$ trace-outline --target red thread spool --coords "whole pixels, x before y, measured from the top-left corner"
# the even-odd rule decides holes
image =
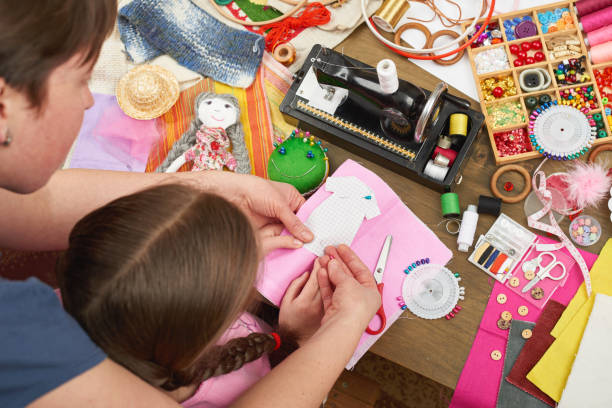
[[[584,32],[588,33],[596,30],[602,27],[612,24],[612,6],[609,6],[595,13],[585,15],[580,18],[580,23]]]
[[[457,152],[455,150],[442,148],[438,146],[437,145],[432,156],[432,158],[436,156],[437,154],[441,154],[447,158],[449,159],[449,166],[450,168],[453,164],[457,156]]]
[[[575,6],[577,12],[579,16],[584,16],[612,5],[612,0],[583,0],[576,2]]]

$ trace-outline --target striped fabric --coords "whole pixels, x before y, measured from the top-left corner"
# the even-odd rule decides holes
[[[273,149],[273,138],[286,136],[295,126],[287,123],[278,108],[291,82],[291,75],[287,69],[275,61],[268,53],[264,53],[263,63],[258,71],[254,83],[248,88],[236,88],[205,78],[192,87],[182,92],[178,101],[173,108],[159,119],[162,128],[161,133],[166,134],[165,138],[159,141],[152,149],[147,163],[146,172],[153,172],[164,159],[172,145],[188,128],[194,116],[194,101],[196,96],[203,92],[213,92],[221,94],[231,94],[238,99],[241,110],[241,115],[240,119],[244,129],[245,141],[249,154],[253,174],[263,177],[267,177],[267,161]],[[191,169],[192,163],[187,163],[179,171],[187,171]]]

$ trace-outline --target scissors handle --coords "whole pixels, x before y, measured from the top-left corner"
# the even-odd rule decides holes
[[[543,276],[549,278],[553,280],[560,280],[564,278],[566,276],[567,272],[564,264],[560,262],[556,262],[546,267],[546,270]],[[556,276],[551,275],[551,271],[558,266],[562,269],[562,273],[560,275]]]
[[[386,318],[383,306],[383,293],[384,283],[379,283],[377,286],[379,294],[381,295],[381,305],[376,314],[380,319],[380,326],[377,330],[373,330],[368,326],[365,332],[371,335],[375,335],[380,333],[385,329],[386,323]]]

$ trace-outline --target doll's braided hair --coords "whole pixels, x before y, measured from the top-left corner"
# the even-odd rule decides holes
[[[252,302],[258,261],[258,250],[253,227],[240,209],[223,198],[183,185],[162,185],[118,199],[91,213],[78,222],[70,234],[68,251],[58,261],[58,277],[65,308],[110,357],[153,385],[171,390],[233,371],[271,351],[275,345],[274,337],[264,333],[253,333],[246,337],[233,339],[222,345],[215,345],[223,333]]]
[[[195,99],[194,106],[195,117],[190,124],[189,128],[173,145],[169,151],[165,160],[159,166],[155,172],[165,172],[171,164],[193,146],[197,142],[196,134],[202,125],[202,123],[198,116],[198,110],[201,104],[207,100],[214,98],[218,98],[232,104],[239,113],[240,107],[237,98],[229,94],[217,94],[209,92],[200,93]],[[237,162],[236,173],[249,174],[251,170],[249,155],[244,138],[244,131],[241,122],[238,118],[235,124],[228,127],[226,131],[232,145],[232,153]]]

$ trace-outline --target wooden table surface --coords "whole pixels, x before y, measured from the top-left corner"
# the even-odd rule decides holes
[[[415,182],[339,147],[330,144],[329,153],[332,171],[348,157],[358,161],[384,179],[420,219],[430,227],[454,254],[448,265],[451,270],[460,273],[462,278],[461,284],[466,290],[466,299],[459,303],[463,308],[453,320],[439,319],[431,321],[417,318],[408,311],[402,315],[370,350],[389,360],[454,389],[468,355],[492,288],[487,275],[467,261],[467,255],[457,251],[456,237],[447,233],[443,226],[436,226],[441,221],[440,194]],[[334,49],[374,67],[380,59],[389,58],[395,60],[401,78],[428,89],[433,89],[439,79],[379,44],[364,24]],[[496,168],[487,136],[484,129],[473,146],[470,161],[462,168],[463,180],[454,190],[459,196],[463,211],[468,204],[477,204],[479,194],[492,196],[489,186],[490,177]],[[612,232],[608,207],[602,204],[598,211],[590,210],[585,211],[599,220],[603,228],[603,236],[598,243],[585,249],[598,253]],[[523,211],[523,202],[515,204],[503,204],[502,211],[526,227],[526,217]],[[482,215],[479,220],[476,237],[488,230],[496,218],[490,215]],[[512,181],[520,192],[523,185],[522,179],[517,173],[509,173],[499,181]],[[548,174],[561,170],[565,167],[560,163],[547,162],[542,169]],[[540,159],[520,163],[531,173],[541,161]],[[569,224],[567,217],[560,225],[566,232]],[[601,158],[612,158],[611,153],[601,153]],[[479,106],[474,100],[471,107],[479,111]],[[453,89],[452,93],[465,97],[462,93]],[[474,81],[470,75],[464,81]],[[447,71],[452,74],[452,65]]]

